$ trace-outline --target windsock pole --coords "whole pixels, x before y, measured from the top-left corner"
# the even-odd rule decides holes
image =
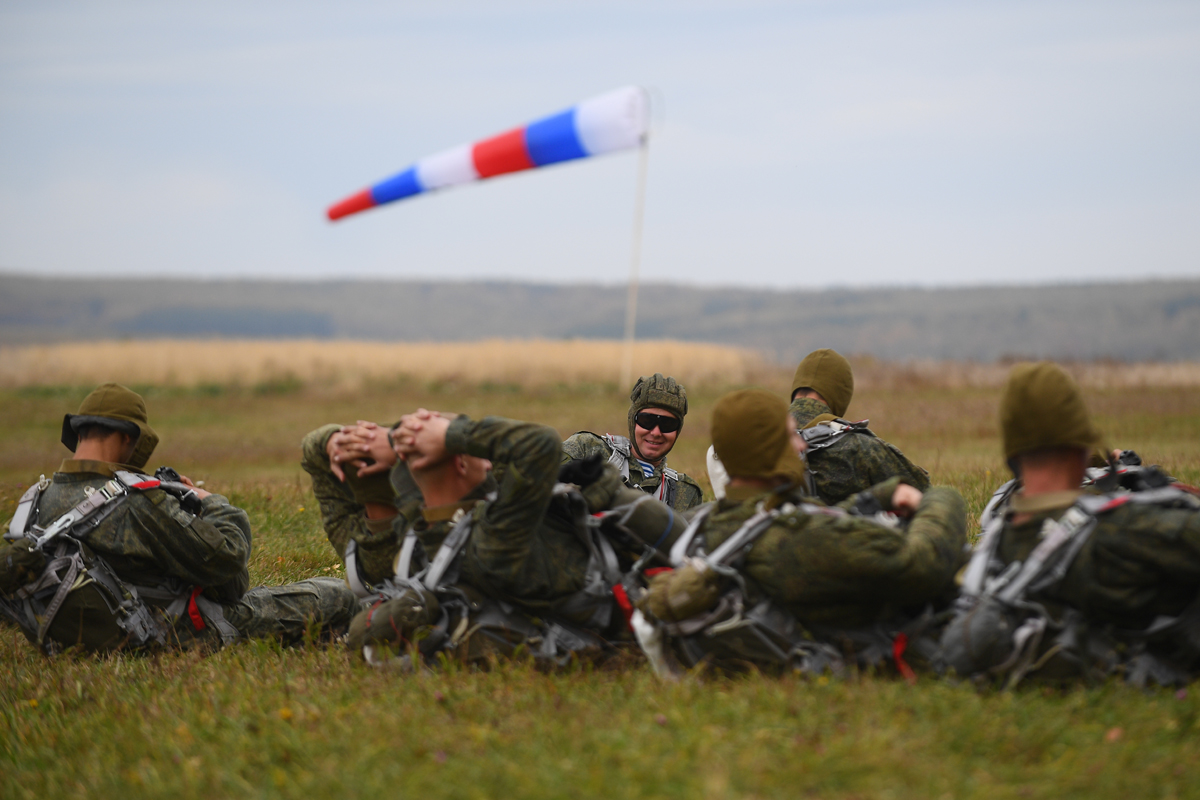
[[[634,348],[639,280],[639,275],[648,163],[648,133],[643,135],[639,146],[638,171],[633,231],[630,275],[627,294],[625,329],[621,377],[619,389],[624,392],[632,387]]]

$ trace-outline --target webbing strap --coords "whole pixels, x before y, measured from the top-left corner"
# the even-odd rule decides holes
[[[709,555],[703,559],[710,566],[728,566],[738,555],[743,548],[753,543],[784,510],[792,510],[789,503],[782,508],[766,509],[761,508]]]
[[[68,565],[67,575],[61,580],[59,587],[51,601],[47,606],[37,630],[37,642],[40,648],[43,644],[45,636],[50,626],[73,586],[83,566],[80,552],[78,551],[64,559],[57,559],[51,563],[61,564],[65,561]]]
[[[628,482],[630,475],[631,444],[628,438],[606,434],[603,438],[613,450],[607,462],[616,465],[621,473],[623,481]]]
[[[396,579],[407,580],[411,574],[411,564],[412,558],[418,538],[414,527],[410,527],[406,533],[397,561],[395,572]]]
[[[16,511],[9,525],[8,532],[4,538],[11,540],[23,538],[36,519],[36,513],[38,501],[42,492],[49,486],[49,482],[43,473],[38,481],[29,487],[20,498]]]
[[[373,589],[364,583],[360,576],[357,561],[357,541],[350,538],[345,549],[344,560],[348,585],[357,597],[361,599],[371,596],[375,593]]]
[[[696,511],[687,527],[674,544],[669,554],[670,563],[674,566],[680,566],[687,558],[689,549],[693,539],[702,528],[707,519],[716,508],[716,503],[710,503],[702,506]]]
[[[437,589],[451,563],[465,545],[472,531],[473,514],[467,511],[455,524],[441,545],[423,581],[424,586],[431,591]]]

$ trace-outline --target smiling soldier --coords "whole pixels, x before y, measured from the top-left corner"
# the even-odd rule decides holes
[[[629,437],[583,431],[574,434],[563,443],[563,463],[584,459],[598,454],[619,468],[627,485],[650,493],[677,511],[688,511],[701,503],[703,498],[700,486],[688,476],[667,466],[667,456],[675,444],[688,409],[686,390],[674,379],[655,372],[652,376],[639,378],[630,395],[631,403],[628,414]]]

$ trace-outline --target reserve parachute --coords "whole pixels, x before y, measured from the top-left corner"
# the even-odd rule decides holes
[[[522,126],[471,144],[465,144],[424,158],[400,172],[332,205],[326,213],[331,221],[382,205],[432,191],[501,175],[636,147],[643,142],[648,130],[649,106],[646,91],[639,87],[625,87],[584,101],[572,107]]]

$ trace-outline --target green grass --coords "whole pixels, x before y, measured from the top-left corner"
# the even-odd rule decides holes
[[[633,655],[603,666],[582,665],[550,675],[518,662],[476,672],[452,664],[434,674],[407,675],[367,669],[336,645],[283,650],[269,643],[244,643],[205,658],[196,654],[42,658],[14,628],[0,626],[0,797],[527,797],[712,797],[917,798],[1200,797],[1200,684],[1187,691],[1139,691],[1115,684],[1061,692],[1030,687],[1011,693],[987,692],[922,677],[916,686],[866,675],[844,680],[750,677],[731,679],[693,677],[677,685],[662,685]],[[249,510],[256,536],[250,575],[259,584],[342,573],[320,531],[319,516],[298,461],[298,439],[317,424],[365,417],[387,422],[418,405],[543,420],[565,435],[579,429],[623,431],[625,401],[615,389],[425,386],[400,384],[340,396],[313,388],[157,390],[148,393],[153,423],[165,439],[152,464],[169,463]],[[965,495],[974,515],[1005,475],[996,437],[992,392],[913,390],[860,394],[850,410]],[[1187,391],[1091,394],[1099,421],[1113,443],[1133,447],[1192,483],[1199,482],[1200,397]],[[63,412],[74,410],[87,389],[0,393],[0,516],[7,518],[24,486],[65,456],[57,440]],[[699,389],[672,464],[702,479],[710,407],[717,394]]]

